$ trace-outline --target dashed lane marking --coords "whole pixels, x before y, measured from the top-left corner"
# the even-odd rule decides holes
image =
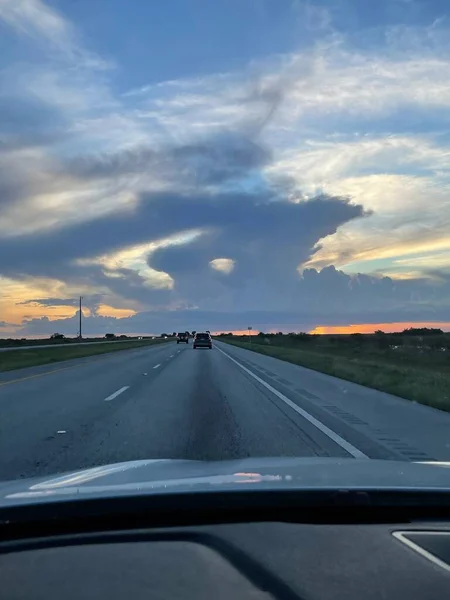
[[[129,389],[129,386],[124,386],[103,400],[106,401],[110,401],[114,399],[128,389]]]

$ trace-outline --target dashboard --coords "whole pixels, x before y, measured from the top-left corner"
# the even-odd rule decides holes
[[[198,525],[192,526],[125,528],[123,523],[114,531],[96,530],[55,534],[49,527],[48,535],[22,535],[12,539],[0,538],[0,598],[25,600],[38,598],[91,599],[110,599],[129,598],[135,600],[154,598],[188,599],[193,598],[219,600],[245,598],[267,600],[271,598],[333,600],[338,598],[371,600],[407,598],[411,600],[441,599],[450,595],[450,522],[366,523],[303,523],[264,521]]]

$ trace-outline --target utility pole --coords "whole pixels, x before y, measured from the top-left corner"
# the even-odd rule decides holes
[[[82,296],[80,296],[79,301],[79,338],[82,339]]]
[[[248,327],[249,337],[249,342],[251,345],[251,335],[252,327],[250,326]]]

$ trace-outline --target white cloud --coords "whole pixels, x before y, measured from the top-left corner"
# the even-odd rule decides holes
[[[51,57],[58,59],[69,60],[80,66],[91,69],[108,69],[112,66],[111,62],[104,59],[82,47],[75,29],[70,22],[54,9],[41,0],[0,0],[0,18],[19,33],[29,36],[39,43],[45,43],[52,49],[56,51]]]
[[[184,232],[170,237],[141,244],[126,247],[108,254],[87,259],[79,259],[74,262],[81,266],[98,265],[102,267],[106,276],[110,278],[119,278],[123,277],[122,270],[130,270],[136,272],[139,276],[143,278],[144,282],[149,288],[163,290],[165,289],[170,290],[174,288],[174,282],[171,276],[163,271],[159,271],[150,267],[148,263],[152,254],[158,250],[188,243],[195,240],[201,235],[201,231],[192,230]]]
[[[71,27],[57,12],[50,8],[40,0],[1,0],[0,5],[0,17],[6,21],[12,27],[19,31],[30,35],[43,37],[58,45],[64,44],[73,37],[73,31]]]
[[[172,127],[184,135],[201,133],[216,128],[235,128],[250,116],[258,104],[272,95],[273,105],[266,109],[272,120],[265,131],[265,138],[276,146],[285,146],[288,133],[300,135],[311,133],[309,121],[313,118],[321,133],[327,135],[329,131],[320,131],[320,120],[334,115],[379,118],[403,107],[426,109],[447,108],[450,103],[450,86],[448,77],[450,60],[440,46],[433,54],[423,52],[423,48],[414,46],[412,53],[395,51],[388,45],[375,54],[365,53],[348,46],[342,36],[332,36],[328,41],[317,45],[314,49],[291,55],[285,55],[252,65],[245,71],[175,82],[170,81],[129,91],[125,96],[136,98],[143,111],[142,115],[158,123],[163,127]],[[258,113],[254,126],[265,120]],[[421,41],[426,44],[426,33]]]
[[[229,274],[233,271],[235,264],[235,260],[228,258],[217,258],[210,261],[209,263],[212,269],[221,272],[225,274]]]
[[[267,169],[268,177],[291,176],[305,192],[313,194],[320,190],[331,195],[350,197],[374,213],[363,221],[356,221],[346,224],[333,235],[321,241],[319,250],[307,265],[324,266],[331,263],[346,268],[350,263],[358,262],[358,269],[364,269],[361,261],[413,253],[422,246],[439,240],[439,247],[446,246],[450,230],[450,179],[446,171],[450,166],[450,148],[437,145],[422,137],[414,136],[389,136],[384,138],[366,138],[348,141],[330,141],[313,143],[299,151],[291,151]],[[413,174],[417,168],[421,175]]]
[[[360,179],[370,197],[371,193],[369,177],[375,178],[375,184],[378,175],[388,178],[392,181],[400,181],[402,186],[409,181],[430,181],[429,177],[408,175],[416,169],[426,169],[440,181],[440,173],[450,169],[450,147],[435,145],[433,141],[422,136],[408,135],[390,136],[350,136],[346,139],[305,140],[300,148],[286,150],[279,155],[279,159],[266,168],[266,174],[270,177],[288,176],[296,181],[303,191],[314,194],[319,190],[324,190],[330,186],[339,187],[339,182],[345,182],[337,193],[353,195],[362,191],[351,186],[357,185]],[[369,209],[378,210],[384,207],[378,202],[377,193],[365,206]],[[360,175],[372,172],[374,174]]]

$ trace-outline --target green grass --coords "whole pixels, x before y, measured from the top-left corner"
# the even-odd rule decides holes
[[[25,350],[16,350],[0,352],[0,372],[8,371],[21,368],[41,365],[64,361],[77,358],[85,357],[147,346],[167,342],[167,340],[157,339],[153,340],[122,342],[116,342],[97,344],[84,344],[71,347],[60,347],[39,349],[39,347]]]
[[[220,340],[234,345],[331,375],[443,410],[450,412],[450,372],[448,367],[437,370],[435,365],[430,364],[425,360],[423,365],[417,364],[417,361],[411,361],[409,365],[405,363],[402,356],[396,363],[397,358],[388,353],[366,357],[361,350],[357,355],[348,355],[339,351],[323,353],[317,350],[306,350],[273,345],[264,345],[256,342],[251,343],[228,339],[220,338]]]

